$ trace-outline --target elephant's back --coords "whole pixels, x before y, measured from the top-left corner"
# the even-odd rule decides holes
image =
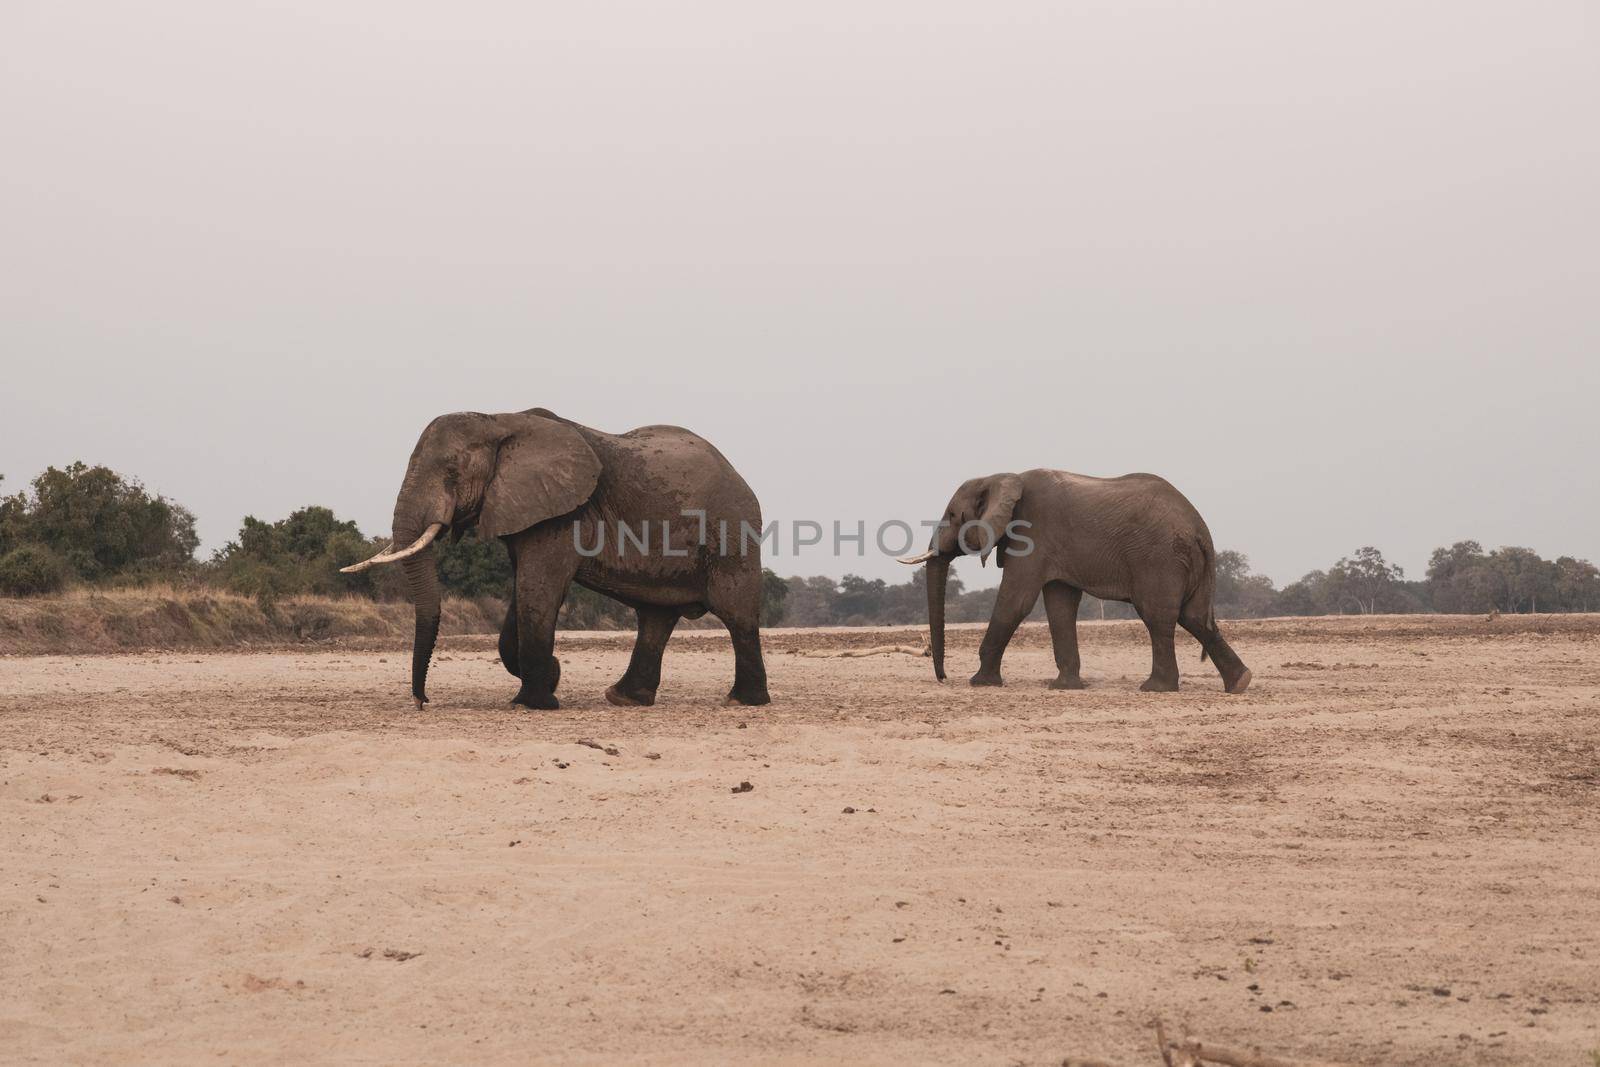
[[[614,438],[633,451],[668,458],[680,457],[687,460],[703,463],[710,460],[738,478],[737,473],[723,454],[710,442],[696,433],[680,426],[665,424],[655,424],[636,428]]]
[[[1025,490],[1031,486],[1064,498],[1069,507],[1111,508],[1124,513],[1130,522],[1149,522],[1160,519],[1179,527],[1190,526],[1209,543],[1209,532],[1201,515],[1184,494],[1163,477],[1148,472],[1137,472],[1114,477],[1099,477],[1058,470],[1040,469],[1023,473]]]
[[[755,494],[730,462],[713,444],[694,432],[680,426],[659,424],[639,427],[620,434],[611,434],[595,431],[591,443],[606,464],[608,452],[612,463],[632,468],[635,477],[645,483],[652,483],[660,492],[688,502],[691,507],[711,506],[713,510],[738,514],[758,509]]]
[[[1183,499],[1183,494],[1162,476],[1145,472],[1137,472],[1111,477],[1092,476],[1068,471],[1042,468],[1023,472],[1025,485],[1030,481],[1041,481],[1065,491],[1088,492],[1103,495],[1173,495]]]

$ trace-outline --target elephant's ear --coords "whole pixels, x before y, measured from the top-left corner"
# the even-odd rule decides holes
[[[972,550],[981,552],[980,563],[986,563],[989,554],[1003,542],[1016,505],[1022,493],[1022,483],[1019,475],[1007,473],[993,476],[987,482],[984,487],[979,520],[986,524],[991,533],[986,546],[973,542],[975,537],[981,538],[981,531],[969,530],[968,545]],[[998,561],[1003,568],[1003,552]]]
[[[479,522],[481,534],[492,538],[517,533],[545,520],[570,512],[586,501],[594,491],[602,467],[599,459],[583,437],[571,426],[533,415],[508,416],[512,432],[499,446],[495,471],[485,491]]]

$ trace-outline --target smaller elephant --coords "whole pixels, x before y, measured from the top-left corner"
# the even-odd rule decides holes
[[[971,479],[954,492],[927,552],[900,560],[910,565],[925,563],[931,645],[936,677],[944,679],[944,604],[949,565],[957,556],[976,554],[985,562],[992,551],[1004,572],[993,612],[980,648],[980,667],[970,680],[972,685],[1001,685],[1000,662],[1013,633],[1043,595],[1058,672],[1052,689],[1082,689],[1076,620],[1084,591],[1101,599],[1131,602],[1148,629],[1152,647],[1152,671],[1141,690],[1174,692],[1180,683],[1173,638],[1179,624],[1200,642],[1202,661],[1209,656],[1229,693],[1244,692],[1252,674],[1223,637],[1214,618],[1216,556],[1209,530],[1196,509],[1174,486],[1158,476],[1140,473],[1114,478],[1098,478],[1056,470],[1036,469]]]

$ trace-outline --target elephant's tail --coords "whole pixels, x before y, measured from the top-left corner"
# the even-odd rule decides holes
[[[1202,539],[1194,545],[1201,560],[1196,583],[1185,599],[1182,609],[1182,615],[1189,617],[1203,613],[1203,628],[1207,638],[1201,641],[1200,661],[1204,663],[1209,657],[1209,644],[1221,635],[1215,617],[1215,556],[1208,539]]]

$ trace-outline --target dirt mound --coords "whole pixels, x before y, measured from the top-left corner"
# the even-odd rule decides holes
[[[0,654],[84,654],[163,649],[227,649],[352,639],[380,640],[391,644],[410,643],[414,619],[410,605],[353,598],[293,597],[266,606],[253,599],[213,591],[129,590],[102,592],[77,592],[58,597],[0,600]],[[503,617],[494,603],[447,599],[441,629],[446,634],[497,633]]]
[[[311,642],[329,642],[357,651],[408,650],[414,633],[411,606],[356,598],[292,597],[265,607],[256,600],[227,593],[160,587],[100,592],[77,591],[56,597],[0,600],[0,655],[87,654],[172,649],[210,650],[280,648]],[[1222,620],[1223,629],[1233,641],[1318,642],[1372,638],[1487,638],[1532,634],[1583,641],[1600,636],[1600,613],[1484,616],[1403,615]],[[765,629],[762,642],[768,655],[826,652],[847,656],[887,645],[924,646],[928,628],[919,625],[896,626]],[[440,635],[459,639],[458,647],[494,649],[505,608],[499,600],[447,598]],[[1079,638],[1083,649],[1147,646],[1149,637],[1141,621],[1079,620]],[[594,649],[631,649],[635,634],[631,630],[559,631],[558,644],[579,641]],[[726,630],[713,616],[680,623],[678,640],[727,644]],[[977,648],[987,625],[982,622],[947,626],[947,646],[952,653]],[[1011,648],[1050,648],[1048,628],[1040,622],[1019,627]]]

